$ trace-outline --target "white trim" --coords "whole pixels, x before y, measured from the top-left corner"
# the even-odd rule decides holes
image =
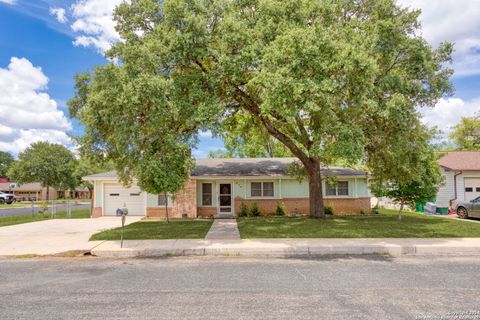
[[[276,176],[270,175],[270,176],[267,175],[263,176],[191,176],[190,179],[195,180],[227,180],[231,181],[240,180],[262,180],[266,179],[273,180],[283,179],[290,180],[299,180],[295,177],[280,175]],[[334,177],[336,177],[339,179],[345,179],[362,178],[366,179],[369,178],[365,175],[339,175]]]

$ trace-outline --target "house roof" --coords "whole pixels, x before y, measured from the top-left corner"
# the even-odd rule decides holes
[[[28,183],[20,185],[18,183],[14,190],[17,191],[39,191],[39,192],[44,188],[42,188],[40,183]],[[6,191],[9,190],[9,186],[14,182],[10,182],[8,183],[0,183],[0,190]]]
[[[19,191],[17,192],[23,191],[38,192],[42,191],[43,188],[40,183],[26,183],[21,185],[17,184],[15,188],[11,191]],[[11,182],[7,183],[0,183],[0,191],[8,191],[10,185],[14,182]],[[75,191],[89,191],[88,188],[79,186],[81,187],[79,187],[75,188]],[[51,190],[55,191],[56,189],[52,187],[51,186]]]
[[[452,170],[467,170],[471,171],[480,170],[480,151],[450,151],[446,152],[444,156],[438,160],[439,165],[445,168]]]
[[[227,159],[220,158],[216,159],[200,159],[196,161],[196,166],[191,175],[194,176],[287,176],[286,167],[299,159],[293,158],[235,158]],[[366,172],[352,169],[337,167],[329,167],[323,171],[325,175],[347,176],[366,175]]]
[[[269,176],[276,177],[288,176],[285,169],[288,165],[297,160],[296,158],[219,158],[215,159],[197,159],[195,167],[191,174],[192,177],[213,177],[256,176]],[[346,176],[364,176],[368,174],[364,171],[338,167],[329,167],[323,171],[325,175]],[[82,178],[85,180],[117,179],[117,175],[114,170],[109,172],[101,173],[87,176]]]

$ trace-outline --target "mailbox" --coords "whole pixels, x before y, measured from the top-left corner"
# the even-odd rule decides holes
[[[116,215],[119,216],[124,216],[128,215],[128,209],[126,208],[118,208],[116,211]]]

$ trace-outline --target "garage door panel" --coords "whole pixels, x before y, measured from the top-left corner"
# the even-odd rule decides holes
[[[145,215],[145,193],[141,191],[139,187],[133,186],[130,188],[126,188],[120,184],[104,184],[104,203],[105,215],[115,215],[118,208],[126,207],[129,211],[129,215]]]
[[[469,201],[474,199],[480,196],[480,178],[465,178],[464,182],[465,186],[465,201]]]

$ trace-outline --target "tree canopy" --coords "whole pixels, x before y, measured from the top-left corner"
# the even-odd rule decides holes
[[[42,186],[47,188],[47,201],[48,197],[49,187],[54,187],[61,190],[72,189],[76,187],[76,180],[74,174],[76,163],[72,153],[65,147],[59,144],[54,144],[47,142],[36,142],[19,154],[18,160],[11,167],[8,174],[14,181],[20,184],[35,182],[40,182]]]
[[[181,185],[187,177],[192,164],[189,151],[195,144],[199,130],[225,131],[225,137],[232,130],[228,123],[250,124],[258,142],[267,134],[280,143],[301,162],[309,178],[310,214],[315,217],[324,216],[321,170],[337,161],[354,164],[363,163],[381,180],[396,171],[395,165],[402,165],[400,150],[408,150],[419,134],[420,116],[416,108],[433,106],[440,97],[452,93],[449,78],[453,71],[446,66],[451,60],[452,44],[444,43],[434,50],[420,35],[419,12],[399,7],[394,0],[163,0],[134,0],[119,6],[115,12],[116,27],[122,39],[106,54],[113,62],[77,77],[75,97],[69,103],[71,114],[86,125],[86,134],[81,139],[82,151],[102,159],[113,161],[123,181],[128,182],[135,173],[144,190],[158,192]],[[151,175],[167,176],[168,186]]]
[[[10,153],[2,151],[0,151],[0,177],[3,178],[7,177],[7,173],[10,167],[13,163],[15,161],[13,157]]]
[[[480,150],[480,111],[472,117],[462,117],[460,123],[455,126],[453,131],[451,134],[452,139],[457,145],[461,150]]]

